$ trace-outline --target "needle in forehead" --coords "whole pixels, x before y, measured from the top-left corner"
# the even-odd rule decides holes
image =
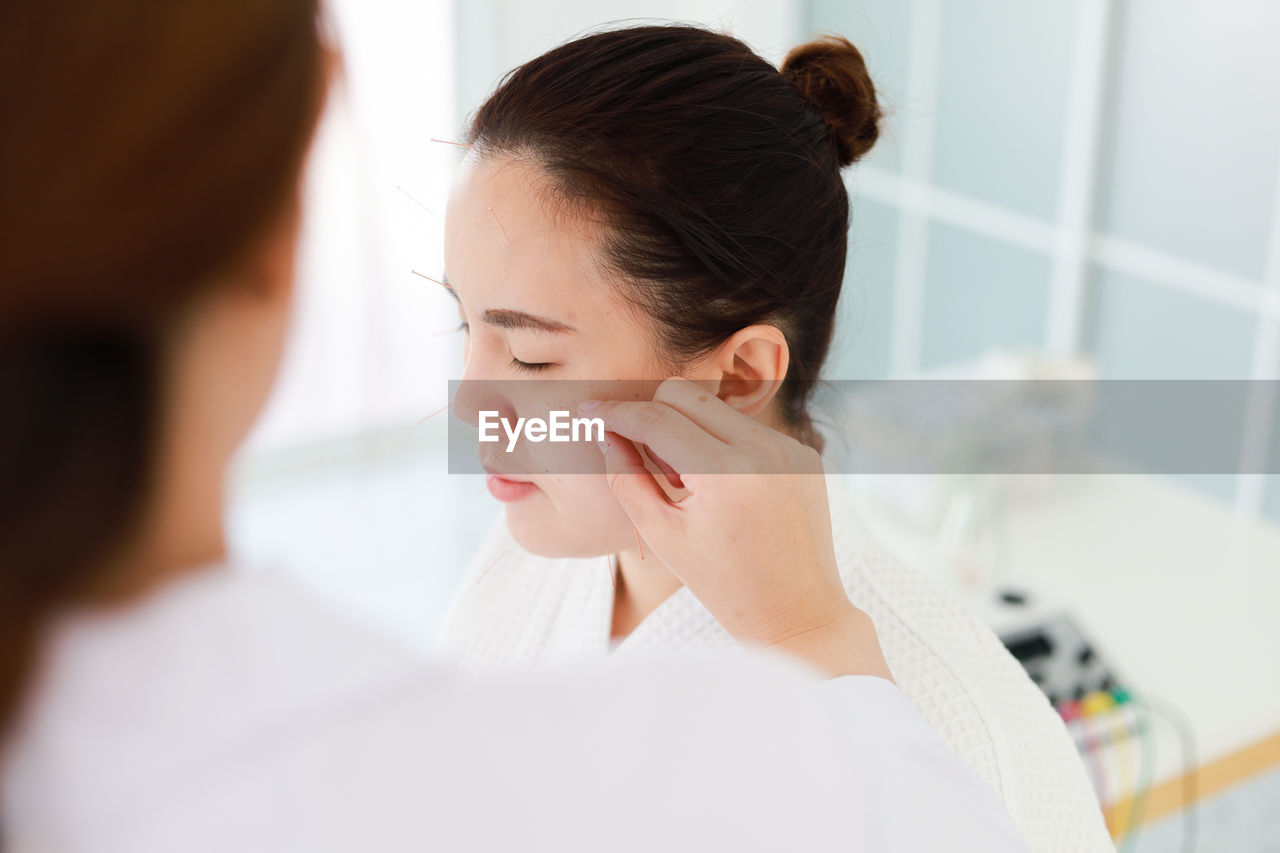
[[[498,217],[493,207],[491,205],[488,209],[504,235],[508,243],[510,243],[510,239],[508,234],[500,219]]]
[[[436,213],[412,195],[400,185],[396,185],[396,189],[428,213],[434,216]]]
[[[439,285],[452,292],[453,290],[452,286],[445,281],[439,280],[420,272],[412,268],[411,273]]]

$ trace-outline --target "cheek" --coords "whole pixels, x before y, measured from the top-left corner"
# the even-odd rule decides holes
[[[592,557],[636,548],[634,526],[614,497],[603,475],[575,475],[543,478],[538,483],[544,492],[527,500],[506,506],[506,517],[509,530],[522,547],[532,553],[547,557]]]

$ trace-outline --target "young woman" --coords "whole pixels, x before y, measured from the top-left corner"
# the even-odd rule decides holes
[[[548,394],[609,395],[615,380],[657,380],[674,373],[691,379],[738,412],[820,449],[807,401],[828,351],[844,269],[850,204],[840,170],[866,153],[877,139],[881,110],[859,50],[842,38],[824,38],[792,50],[778,71],[730,36],[689,27],[653,26],[597,33],[565,44],[511,72],[476,114],[446,220],[446,269],[469,335],[466,371],[454,412],[473,421],[479,408],[498,406],[530,377],[557,387]],[[491,492],[505,504],[505,517],[465,578],[440,640],[440,652],[475,667],[505,666],[610,654],[616,657],[734,645],[731,633],[635,528],[605,479],[484,449]],[[832,486],[836,544],[844,590],[874,619],[895,680],[959,755],[1000,795],[1037,851],[1098,851],[1112,848],[1079,756],[1044,697],[992,634],[958,602],[885,553]],[[684,447],[681,460],[665,459],[678,472],[719,470]],[[646,443],[645,429],[664,420],[654,411],[627,434]],[[756,520],[744,514],[727,522],[747,538]],[[773,506],[782,513],[787,498],[779,492]]]
[[[810,666],[759,659],[565,671],[535,679],[465,680],[349,623],[279,578],[227,565],[221,531],[226,460],[257,415],[276,372],[289,314],[301,171],[323,95],[328,59],[317,33],[315,0],[61,0],[0,5],[0,108],[13,120],[0,139],[0,637],[0,845],[7,851],[154,851],[826,849],[840,842],[892,851],[948,849],[1005,853],[1025,849],[1000,803],[915,714],[888,678],[869,620],[840,594],[821,477],[742,475],[730,489],[710,478],[689,477],[694,502],[676,511],[647,487],[633,448],[620,437],[606,459],[645,539],[739,638],[775,646]],[[662,385],[655,404],[709,458],[788,457],[798,469],[819,470],[816,454],[676,382]],[[630,406],[605,405],[617,437],[632,432]],[[754,534],[744,541],[723,520],[747,512]],[[786,512],[768,509],[766,487],[788,492]],[[658,454],[676,449],[662,429],[646,435]]]

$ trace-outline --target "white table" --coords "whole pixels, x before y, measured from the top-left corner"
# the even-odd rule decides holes
[[[1037,497],[1012,500],[999,516],[1008,585],[1029,591],[1039,602],[1068,610],[1123,681],[1180,709],[1189,720],[1197,741],[1197,766],[1206,767],[1201,793],[1232,783],[1233,777],[1280,760],[1280,525],[1236,515],[1230,507],[1165,477],[1100,475],[1053,478]],[[949,566],[934,533],[889,511],[879,502],[855,491],[855,500],[870,526],[898,556],[946,580]],[[1171,788],[1183,769],[1173,730],[1157,727],[1155,780]]]

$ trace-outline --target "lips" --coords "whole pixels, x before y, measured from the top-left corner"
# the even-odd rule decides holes
[[[513,479],[493,473],[488,473],[486,480],[486,485],[491,495],[496,499],[505,503],[512,503],[530,497],[539,491],[539,487],[530,481]]]
[[[538,486],[530,480],[524,477],[503,473],[491,465],[483,465],[487,474],[486,485],[491,495],[498,500],[505,503],[509,503],[521,500],[531,496],[540,490]]]

